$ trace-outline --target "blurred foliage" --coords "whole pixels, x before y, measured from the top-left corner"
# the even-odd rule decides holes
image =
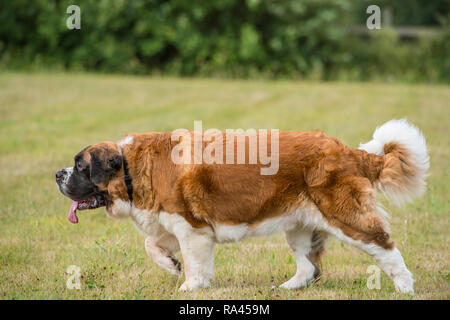
[[[370,34],[370,41],[351,41],[352,52],[348,62],[347,66],[342,68],[343,72],[341,77],[353,79],[366,80],[384,80],[423,81],[437,81],[450,82],[450,34],[447,30],[440,38],[433,38],[423,37],[413,42],[405,41],[400,41],[396,33],[391,29],[385,29]]]
[[[368,39],[350,37],[345,31],[345,26],[366,18],[365,0],[170,0],[161,0],[0,0],[0,65],[4,68],[20,69],[41,68],[59,68],[67,70],[93,70],[103,72],[146,74],[192,75],[234,77],[278,77],[327,79],[398,79],[408,81],[450,81],[448,34],[438,38],[424,39],[410,43],[402,43],[390,32],[374,31]],[[401,0],[394,8],[394,19],[396,19],[396,9],[411,3],[413,23],[444,23],[448,21],[448,1]],[[66,26],[66,7],[76,3],[81,9],[81,30],[68,30]],[[423,5],[426,10],[422,16],[416,9]]]

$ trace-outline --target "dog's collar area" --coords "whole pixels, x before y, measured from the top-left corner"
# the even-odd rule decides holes
[[[130,204],[132,204],[133,200],[133,191],[132,178],[129,172],[128,164],[125,156],[123,148],[122,149],[122,160],[124,172],[124,180],[127,190],[127,192]]]

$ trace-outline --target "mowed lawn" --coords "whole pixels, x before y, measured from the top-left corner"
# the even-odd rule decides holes
[[[416,299],[446,299],[450,298],[449,267],[449,224],[450,86],[356,83],[325,83],[274,81],[238,81],[57,74],[23,74],[7,73],[0,76],[0,299]],[[73,165],[73,156],[85,146],[104,140],[119,140],[125,132],[170,131],[179,128],[193,129],[193,120],[203,120],[203,129],[276,128],[283,130],[306,130],[319,129],[351,146],[370,140],[375,127],[388,120],[405,116],[424,131],[430,151],[431,167],[427,193],[413,203],[398,209],[382,200],[391,215],[393,237],[416,281],[414,297],[397,293],[392,282],[384,273],[381,277],[381,290],[367,289],[368,267],[374,264],[372,258],[333,239],[322,262],[323,274],[322,280],[308,288],[291,291],[275,288],[295,273],[295,262],[282,234],[262,239],[249,239],[237,244],[216,245],[215,250],[215,278],[210,289],[194,292],[177,292],[185,277],[178,279],[161,270],[145,253],[143,236],[136,231],[130,221],[118,221],[107,218],[104,209],[79,212],[80,223],[74,226],[66,219],[71,201],[59,194],[53,176],[58,169]],[[66,289],[67,267],[77,265],[81,271],[81,290]]]

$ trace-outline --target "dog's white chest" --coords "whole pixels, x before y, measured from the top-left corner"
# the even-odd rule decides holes
[[[132,207],[131,212],[131,217],[133,224],[139,232],[147,236],[152,236],[156,235],[158,230],[160,227],[159,219],[159,215],[152,212],[148,210],[143,210]]]
[[[115,200],[113,206],[106,211],[108,215],[113,218],[125,218],[130,217],[134,226],[138,231],[144,235],[148,236],[152,236],[156,235],[158,230],[160,227],[159,215],[152,212],[153,211],[139,209],[135,207],[128,202],[121,200]]]

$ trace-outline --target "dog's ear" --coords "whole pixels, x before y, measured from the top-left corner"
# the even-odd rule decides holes
[[[91,159],[90,164],[90,177],[91,181],[95,184],[99,184],[103,182],[117,172],[122,166],[122,157],[118,151],[103,147],[98,147],[90,152]]]

